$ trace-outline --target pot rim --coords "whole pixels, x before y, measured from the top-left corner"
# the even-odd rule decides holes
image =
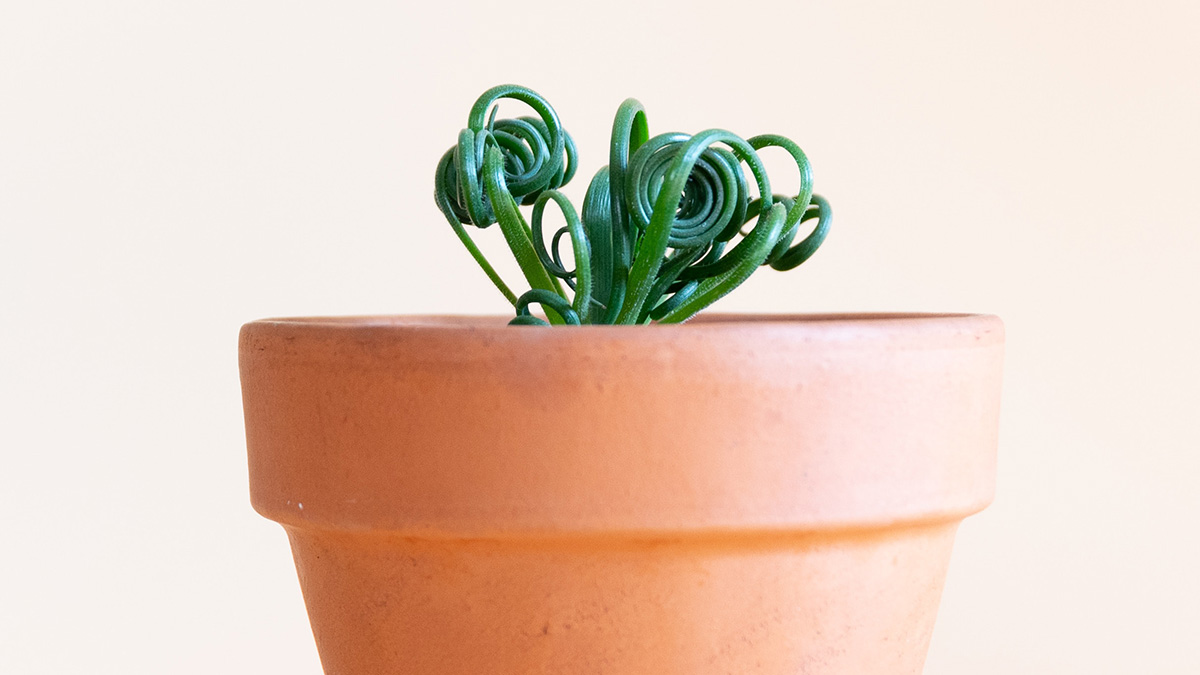
[[[955,520],[984,507],[993,497],[1000,368],[1005,331],[999,317],[981,314],[864,313],[856,314],[711,314],[682,326],[585,326],[553,331],[507,327],[508,317],[451,315],[295,317],[259,320],[243,326],[240,349],[253,500],[259,512],[288,526],[462,537],[583,532],[804,531]]]
[[[289,339],[368,342],[385,348],[394,339],[403,335],[415,339],[447,339],[477,343],[528,341],[546,344],[590,346],[595,344],[654,343],[716,339],[741,341],[745,336],[781,339],[791,342],[851,345],[865,345],[883,340],[895,345],[934,347],[991,345],[1004,342],[1004,324],[997,315],[977,313],[886,312],[863,312],[855,313],[708,313],[682,324],[552,326],[550,330],[518,330],[523,327],[507,325],[512,316],[453,314],[299,316],[267,318],[246,323],[242,328],[243,342],[249,335],[282,337]]]
[[[718,330],[726,327],[769,324],[833,325],[840,324],[889,324],[953,320],[997,319],[995,315],[984,313],[958,312],[898,312],[868,311],[864,312],[767,313],[722,312],[706,313],[680,324],[649,324],[655,330],[671,330],[680,328]],[[312,315],[264,318],[250,322],[257,324],[280,324],[331,327],[378,326],[402,326],[420,328],[454,328],[467,326],[472,328],[505,327],[512,317],[508,315],[450,313],[446,314],[394,314]],[[648,326],[588,324],[581,326],[559,326],[575,330],[596,330],[617,331]]]

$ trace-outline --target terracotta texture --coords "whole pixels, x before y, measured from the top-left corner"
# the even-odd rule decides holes
[[[588,673],[913,675],[921,672],[958,521],[989,504],[993,493],[1003,339],[1001,320],[983,315],[714,316],[681,326],[544,328],[504,326],[504,320],[455,317],[365,317],[260,321],[243,326],[240,348],[252,501],[258,512],[285,525],[323,664],[327,675]]]

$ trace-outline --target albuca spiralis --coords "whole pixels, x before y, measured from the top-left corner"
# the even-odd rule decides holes
[[[535,91],[514,84],[490,88],[475,102],[456,144],[442,156],[436,168],[435,195],[437,205],[476,261],[517,312],[512,325],[682,323],[738,286],[762,265],[788,271],[810,258],[827,236],[831,221],[830,203],[814,192],[811,165],[799,146],[784,136],[768,134],[744,139],[728,131],[713,128],[696,134],[666,133],[650,137],[644,107],[632,97],[620,104],[613,123],[609,162],[592,177],[579,212],[559,189],[570,181],[579,167],[576,147],[551,105]],[[496,271],[472,239],[466,225],[483,228],[497,223],[530,288],[518,297]],[[800,187],[794,196],[774,193],[758,151],[774,146],[788,153],[799,169]],[[537,115],[497,120],[499,101],[508,98],[527,104]],[[567,224],[554,232],[547,247],[543,224],[546,207],[553,204]],[[566,263],[559,249],[564,236],[569,240],[574,260]],[[547,319],[532,315],[530,305],[541,306]],[[531,207],[528,222],[521,207]],[[796,243],[802,229],[809,233]]]

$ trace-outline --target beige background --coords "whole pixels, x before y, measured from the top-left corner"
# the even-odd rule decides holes
[[[611,114],[626,95],[646,103],[652,132],[723,126],[741,133],[783,132],[803,145],[837,214],[829,243],[807,265],[785,275],[765,270],[719,305],[724,311],[953,310],[997,313],[1008,322],[1009,345],[998,498],[993,508],[963,525],[927,669],[928,675],[1026,673],[1200,673],[1200,497],[1198,266],[1200,262],[1200,3],[1109,1],[711,3],[658,5],[644,0],[569,10],[567,3],[501,3],[4,2],[0,16],[0,673],[320,673],[283,531],[248,508],[234,341],[239,323],[268,315],[504,311],[504,304],[443,223],[431,200],[432,166],[454,139],[476,94],[496,82],[526,83],[550,98],[580,144],[585,178],[603,162]],[[581,199],[584,179],[567,191]]]

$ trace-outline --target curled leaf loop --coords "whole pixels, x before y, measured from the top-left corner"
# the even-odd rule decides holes
[[[828,201],[813,192],[812,168],[804,152],[791,139],[771,133],[745,139],[726,130],[711,129],[692,135],[676,132],[650,136],[644,106],[634,98],[619,105],[612,127],[608,163],[592,176],[580,214],[560,190],[578,171],[576,146],[547,100],[528,88],[505,84],[488,90],[476,100],[454,146],[443,155],[435,170],[435,201],[454,231],[490,279],[515,308],[517,325],[683,322],[741,284],[761,265],[788,271],[808,260],[826,239],[832,219]],[[511,291],[471,238],[465,225],[486,228],[496,222],[531,289],[519,297]],[[796,164],[800,179],[796,194],[775,194],[758,150],[782,148]],[[497,118],[502,98],[525,103],[535,115],[511,118]],[[545,208],[553,201],[566,224],[545,237]],[[530,313],[532,304],[541,305],[545,320]],[[563,244],[570,244],[573,262],[564,261]],[[529,223],[521,213],[520,206],[533,206]],[[806,222],[816,223],[804,238],[799,238]]]

